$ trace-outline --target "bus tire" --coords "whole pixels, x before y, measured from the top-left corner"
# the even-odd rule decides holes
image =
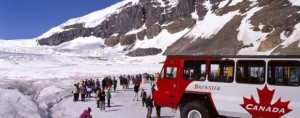
[[[181,114],[181,118],[209,118],[210,114],[209,111],[210,113],[209,107],[206,107],[208,106],[204,103],[202,103],[198,101],[192,101],[194,102],[190,102],[185,105],[182,110]]]

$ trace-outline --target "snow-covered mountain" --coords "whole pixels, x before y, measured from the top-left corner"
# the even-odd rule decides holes
[[[170,55],[207,55],[214,54],[267,55],[271,54],[290,55],[299,55],[300,38],[300,0],[294,0],[124,0],[116,4],[104,9],[77,18],[71,19],[34,39],[14,40],[0,40],[0,116],[12,118],[19,117],[47,118],[52,117],[59,118],[78,117],[81,112],[89,106],[93,109],[92,116],[97,117],[113,117],[117,118],[132,117],[144,117],[146,113],[140,102],[132,102],[133,94],[123,91],[113,93],[113,107],[108,109],[108,112],[97,112],[94,99],[86,102],[73,103],[70,91],[73,84],[88,78],[101,79],[105,76],[117,77],[124,74],[151,73],[159,72],[165,57],[161,54]],[[166,117],[179,117],[179,113],[172,113],[171,109],[163,108],[162,115]],[[141,85],[149,92],[150,88],[148,84]],[[117,90],[122,90],[120,86]]]
[[[107,8],[93,12],[87,15],[69,20],[34,39],[22,40],[0,40],[0,61],[3,66],[1,76],[8,78],[48,78],[45,73],[52,73],[50,77],[63,77],[76,76],[80,73],[85,73],[88,75],[96,75],[106,73],[113,73],[115,67],[122,65],[133,65],[146,66],[150,64],[156,64],[152,72],[159,71],[161,64],[165,57],[161,54],[170,55],[201,55],[220,54],[231,55],[235,54],[246,55],[267,55],[271,54],[290,55],[298,55],[300,28],[300,2],[297,0],[186,0],[159,0],[155,1],[143,0],[125,0]],[[113,67],[104,72],[100,72],[99,66],[106,66],[108,65]],[[49,69],[65,68],[61,71],[53,71],[49,72]],[[88,67],[89,72],[85,72]],[[152,55],[145,58],[146,55]]]
[[[298,0],[200,0],[159,0],[155,1],[141,0],[124,0],[103,10],[96,11],[81,17],[71,19],[64,23],[51,29],[40,36],[30,41],[22,41],[23,43],[15,43],[20,41],[2,41],[2,47],[20,46],[31,47],[36,45],[43,46],[55,46],[55,49],[79,49],[83,50],[88,49],[115,49],[131,56],[141,56],[164,53],[166,55],[205,55],[218,54],[233,55],[237,54],[242,55],[299,55],[299,38],[300,4]]]
[[[237,54],[242,55],[299,55],[300,53],[298,50],[300,45],[299,42],[299,30],[300,12],[299,1],[291,0],[292,1],[284,0],[240,0],[234,1],[228,0],[224,0],[219,3],[212,5],[208,1],[204,2],[204,7],[207,11],[202,21],[198,21],[194,27],[189,33],[185,35],[165,51],[166,54],[204,55],[233,55]]]
[[[137,49],[153,47],[161,50],[167,55],[193,55],[228,54],[232,55],[236,54],[267,55],[271,54],[290,55],[300,54],[297,50],[299,46],[299,31],[300,12],[299,1],[295,0],[200,0],[159,0],[155,1],[141,0],[125,0],[102,10],[96,11],[85,16],[68,20],[68,21],[52,29],[40,36],[36,38],[40,45],[45,45],[56,46],[69,41],[82,37],[96,37],[103,42],[102,45],[109,47],[119,47],[129,51],[133,52]],[[135,54],[132,56],[139,56],[139,54]],[[160,50],[154,54],[160,53]],[[143,50],[146,52],[150,50]],[[166,50],[169,45],[170,47]]]

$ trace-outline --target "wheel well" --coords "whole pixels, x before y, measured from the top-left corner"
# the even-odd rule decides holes
[[[194,101],[199,101],[204,103],[208,106],[206,107],[210,107],[211,110],[211,114],[214,115],[218,116],[218,114],[213,103],[212,98],[211,100],[211,95],[208,93],[184,93],[180,102],[180,107],[182,107],[186,105],[188,103]]]

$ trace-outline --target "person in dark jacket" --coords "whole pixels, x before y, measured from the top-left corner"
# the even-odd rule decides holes
[[[157,118],[161,118],[160,113],[161,115],[161,106],[157,104],[154,102],[154,105],[156,109]]]
[[[113,88],[115,92],[116,90],[117,85],[117,81],[114,76],[113,81]]]
[[[151,88],[151,89],[152,95],[155,90],[156,92],[155,85],[155,84],[153,84]]]
[[[101,89],[98,85],[96,88],[95,87],[93,92],[96,94],[99,89]]]
[[[109,76],[107,80],[107,87],[108,89],[112,89],[113,81],[110,76]]]
[[[100,89],[100,83],[98,79],[96,81],[96,87],[99,87]]]
[[[90,116],[91,108],[88,108],[88,110],[84,110],[82,114],[81,114],[79,118],[92,118],[91,114]]]
[[[151,95],[149,95],[148,98],[147,97],[145,104],[146,102],[147,114],[147,118],[151,118],[152,111],[153,105],[153,101],[151,97]]]
[[[145,103],[147,96],[146,90],[145,92],[143,88],[141,94],[140,98],[141,97],[142,98],[142,102],[143,108]]]
[[[122,75],[119,76],[120,86],[124,85],[123,84],[123,80],[121,79],[123,79]]]
[[[88,80],[87,91],[86,99],[88,96],[90,99],[92,91],[93,87],[93,84],[91,80]]]
[[[135,85],[134,88],[135,95],[133,99],[134,102],[136,97],[137,101],[138,101],[138,97],[139,87],[136,83]]]
[[[88,80],[87,78],[84,82],[84,85],[87,86],[88,84]]]
[[[102,89],[99,95],[100,97],[100,111],[105,111],[105,94],[104,89]]]
[[[125,92],[128,88],[128,82],[126,78],[124,77],[123,79],[124,83],[123,87],[125,90]]]
[[[131,80],[133,85],[135,85],[135,79],[133,75],[131,75]]]
[[[102,81],[102,90],[106,90],[105,89],[107,85],[105,84],[107,84],[106,81],[106,76]]]

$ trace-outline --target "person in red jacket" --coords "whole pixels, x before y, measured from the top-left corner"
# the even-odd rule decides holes
[[[141,83],[141,80],[142,79],[138,78],[135,80],[135,85],[136,83],[139,87]]]
[[[91,108],[89,106],[88,110],[84,110],[82,114],[81,114],[79,118],[92,118],[91,114],[90,116]]]

